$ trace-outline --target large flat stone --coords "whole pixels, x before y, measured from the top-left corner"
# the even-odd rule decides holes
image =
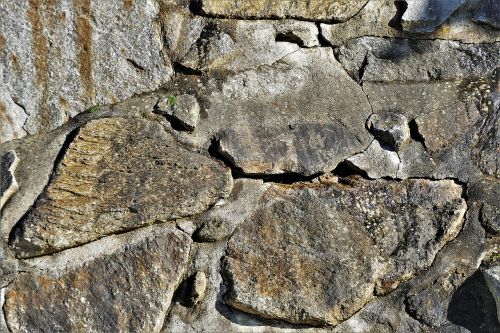
[[[178,230],[163,226],[152,228],[148,227],[139,231],[110,237],[77,249],[71,249],[51,257],[41,258],[29,263],[35,267],[32,272],[19,274],[7,290],[3,308],[8,326],[13,332],[159,332],[168,309],[175,289],[179,283],[188,260],[191,240],[187,235]]]
[[[466,1],[464,0],[449,0],[445,1],[437,0],[405,0],[407,6],[406,10],[402,16],[401,21],[403,29],[414,32],[432,32],[440,25],[460,6]]]
[[[192,215],[205,210],[230,191],[231,181],[229,170],[220,163],[185,148],[175,141],[159,124],[144,120],[121,118],[105,118],[91,121],[81,128],[67,150],[50,183],[32,208],[13,230],[11,245],[18,257],[27,257],[49,253],[92,241],[103,236],[136,228],[157,222],[162,222]]]
[[[350,317],[376,296],[386,294],[393,290],[402,282],[429,268],[439,250],[459,233],[466,209],[465,201],[461,197],[463,188],[452,181],[405,180],[401,182],[389,181],[365,181],[352,177],[341,182],[306,183],[291,185],[274,185],[261,196],[259,209],[248,219],[239,226],[229,241],[224,264],[225,281],[228,287],[226,302],[237,309],[267,318],[279,319],[299,324],[334,325]]]
[[[319,21],[345,21],[354,15],[365,5],[368,0],[354,0],[350,1],[338,0],[331,0],[327,1],[323,0],[298,1],[288,0],[257,0],[249,1],[227,0],[202,0],[201,4],[201,8],[204,13],[223,17],[252,18],[294,18]]]
[[[67,1],[51,1],[31,0],[27,1],[1,1],[0,6],[0,70],[0,105],[5,104],[5,114],[0,116],[0,120],[12,119],[12,130],[5,129],[2,120],[0,143],[23,135],[56,128],[73,116],[94,105],[113,103],[143,92],[156,89],[169,80],[172,72],[169,62],[163,55],[162,39],[157,21],[160,9],[158,1],[144,0],[93,3],[89,0]]]

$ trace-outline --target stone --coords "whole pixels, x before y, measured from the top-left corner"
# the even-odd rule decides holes
[[[220,163],[183,147],[158,124],[150,121],[115,117],[90,121],[79,130],[68,148],[51,181],[34,206],[15,227],[12,232],[10,245],[18,257],[28,257],[51,253],[92,241],[110,234],[130,230],[153,223],[169,221],[201,213],[229,193],[231,186],[230,170]]]
[[[398,151],[401,146],[410,139],[410,130],[408,124],[408,120],[404,115],[396,113],[386,113],[382,114],[374,114],[370,116],[367,121],[367,127],[379,140],[390,146],[393,150]]]
[[[245,19],[260,18],[271,18],[275,19],[292,18],[317,21],[346,21],[357,13],[367,2],[367,0],[361,0],[345,1],[339,0],[327,1],[323,0],[299,1],[286,0],[282,1],[270,0],[256,0],[249,2],[243,2],[235,0],[201,0],[201,9],[203,13],[220,17],[239,18]]]
[[[434,0],[426,1],[428,0],[405,0],[407,7],[401,18],[401,23],[404,30],[415,32],[432,32],[440,25],[460,6],[466,1],[464,0],[450,0],[446,1]]]
[[[432,32],[424,33],[414,33],[402,30],[401,18],[404,10],[404,2],[391,0],[371,0],[364,6],[362,10],[351,19],[345,22],[333,24],[321,23],[320,25],[321,35],[332,45],[339,46],[354,38],[365,36],[405,38],[412,39],[435,39],[452,40],[467,43],[488,43],[500,41],[500,36],[495,30],[488,26],[474,22],[471,18],[478,9],[477,6],[486,1],[469,1],[465,3],[452,13],[444,23],[436,28]]]
[[[400,160],[400,163],[398,167],[397,178],[404,179],[412,177],[417,178],[427,177],[430,173],[431,175],[436,166],[436,162],[434,160],[425,148],[422,143],[411,139],[398,153],[398,156]]]
[[[146,227],[138,232],[115,235],[99,240],[97,246],[87,245],[77,249],[71,249],[53,256],[38,259],[32,263],[38,270],[20,273],[7,289],[3,308],[8,326],[12,331],[21,332],[49,331],[54,332],[116,332],[120,331],[147,332],[159,332],[168,310],[173,293],[179,283],[188,261],[191,239],[180,231],[164,226]],[[87,254],[90,258],[80,259]]]
[[[497,318],[500,323],[500,266],[495,266],[490,268],[482,270],[483,275],[490,292],[496,304],[497,314]]]
[[[223,239],[231,235],[236,227],[243,221],[249,217],[257,207],[257,203],[261,195],[268,186],[264,184],[262,180],[246,179],[236,179],[233,185],[233,189],[229,197],[220,205],[214,207],[201,216],[198,223],[201,225],[195,236],[197,241],[213,242]]]
[[[368,181],[357,178],[349,178],[338,182],[314,183],[299,183],[291,185],[272,185],[259,201],[259,209],[246,221],[240,224],[228,242],[227,253],[223,263],[223,277],[228,290],[225,296],[226,303],[239,310],[267,318],[278,319],[297,324],[305,324],[318,326],[335,325],[351,316],[362,308],[377,295],[384,295],[395,289],[398,285],[430,267],[436,254],[446,243],[456,237],[462,226],[466,205],[462,197],[462,187],[449,180],[433,181],[418,179],[405,180],[400,182],[380,180]]]
[[[19,159],[15,151],[10,151],[0,156],[0,210],[0,211],[9,198],[16,192],[19,187],[15,177],[14,172],[16,169],[19,162]]]
[[[485,202],[482,206],[481,211],[481,222],[483,227],[489,232],[493,234],[500,234],[500,207],[489,204]]]
[[[197,126],[199,119],[200,108],[196,97],[186,94],[176,96],[166,96],[159,101],[157,106],[160,112],[170,118],[173,126],[178,126],[180,129],[188,131],[193,131]]]
[[[366,150],[347,159],[348,162],[356,169],[366,172],[367,176],[372,179],[375,179],[384,177],[397,178],[400,162],[400,160],[397,152],[393,151],[391,148],[375,139],[372,143]]]
[[[440,80],[479,79],[490,75],[500,64],[500,42],[481,44],[472,44],[460,43],[455,41],[431,40],[390,39],[373,37],[359,37],[351,40],[338,49],[338,58],[351,77],[358,80],[379,82],[402,81],[421,81],[426,82]],[[358,77],[361,72],[363,77]],[[415,66],[416,62],[420,66]]]
[[[164,56],[161,32],[157,22],[160,7],[156,0],[143,0],[94,3],[88,0],[50,2],[35,0],[31,1],[3,1],[0,5],[0,26],[2,45],[0,52],[0,106],[0,118],[2,125],[0,142],[43,131],[49,131],[63,124],[71,117],[96,105],[115,103],[138,94],[156,89],[169,81],[173,73],[169,59]],[[3,119],[12,120],[12,130],[5,130]]]
[[[207,287],[207,278],[205,273],[200,271],[201,272],[197,272],[194,276],[191,297],[191,303],[195,306],[204,298],[206,289]]]
[[[482,0],[480,8],[474,17],[474,20],[481,23],[489,25],[497,29],[500,29],[500,2],[493,0]]]
[[[319,31],[317,26],[313,23],[301,21],[291,20],[284,20],[282,21],[277,21],[275,25],[276,33],[275,41],[281,41],[286,42],[295,43],[302,47],[315,47],[320,45],[318,38]]]

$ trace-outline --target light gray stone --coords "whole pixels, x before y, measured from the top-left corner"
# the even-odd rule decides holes
[[[160,7],[157,1],[151,0],[120,1],[116,2],[83,0],[35,1],[2,1],[0,5],[0,99],[1,110],[0,119],[12,119],[12,130],[5,130],[3,120],[0,142],[25,135],[53,129],[77,114],[95,105],[114,103],[140,93],[156,89],[170,80],[172,71],[169,61],[162,53],[162,37],[157,23]],[[12,100],[25,110],[13,105]]]
[[[400,182],[391,181],[350,179],[341,182],[309,183],[299,183],[292,185],[272,185],[259,201],[259,208],[250,219],[239,225],[229,242],[223,268],[223,275],[228,288],[226,302],[236,309],[268,318],[279,319],[299,324],[322,325],[335,325],[353,315],[377,295],[384,295],[395,289],[398,285],[430,267],[437,252],[449,241],[456,237],[461,229],[466,208],[465,202],[462,198],[462,187],[451,181],[407,180]]]
[[[193,131],[197,126],[199,119],[200,108],[196,97],[186,94],[177,96],[171,95],[163,97],[158,103],[158,108],[160,112],[170,118],[180,129],[188,131]]]
[[[19,162],[19,159],[15,151],[8,151],[8,152],[0,156],[0,211],[9,198],[16,192],[19,187],[14,174],[15,171]]]
[[[482,273],[486,281],[486,283],[495,301],[497,310],[497,318],[500,323],[500,266],[495,266],[490,268],[482,270]]]
[[[382,114],[373,114],[367,121],[367,127],[378,139],[388,145],[394,150],[398,151],[401,146],[410,138],[410,130],[408,124],[408,120],[404,115],[396,113],[384,113]]]
[[[302,47],[312,47],[319,46],[318,33],[319,35],[318,27],[314,23],[292,20],[285,20],[281,21],[278,21],[275,23],[276,35],[275,39],[278,41],[282,41],[295,43]]]
[[[401,19],[401,23],[404,30],[415,32],[432,32],[440,25],[460,6],[466,1],[464,0],[449,0],[445,1],[435,0],[405,0],[407,8]]]
[[[385,177],[397,178],[400,161],[398,154],[389,147],[375,139],[366,150],[347,159],[348,162],[352,164],[355,168],[366,172],[369,178],[374,179]]]
[[[425,177],[433,173],[434,168],[436,167],[436,163],[425,148],[422,143],[411,139],[398,153],[400,161],[397,174],[397,178],[404,179],[412,177],[420,178]]]

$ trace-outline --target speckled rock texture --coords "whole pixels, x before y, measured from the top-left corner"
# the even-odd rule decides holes
[[[406,333],[500,333],[500,40],[498,0],[117,0],[4,0],[0,2],[0,303],[0,332],[149,332]]]

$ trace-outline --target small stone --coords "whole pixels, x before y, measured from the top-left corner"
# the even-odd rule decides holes
[[[17,167],[19,160],[15,151],[8,151],[0,157],[0,210],[11,196],[16,192],[19,187],[15,177],[14,172]]]
[[[365,151],[347,159],[352,165],[361,170],[366,172],[369,178],[374,179],[384,177],[397,178],[397,174],[400,162],[398,154],[389,147],[375,139]]]
[[[493,205],[487,203],[483,203],[481,210],[481,223],[484,228],[489,232],[493,234],[500,234],[500,208]]]
[[[301,21],[289,20],[282,21],[277,21],[275,26],[276,32],[276,41],[281,41],[295,43],[302,47],[312,47],[319,46],[318,33],[319,35],[318,27],[314,23]]]
[[[396,151],[410,138],[410,130],[408,124],[408,120],[404,115],[397,113],[385,113],[381,114],[372,114],[367,121],[367,126],[376,138],[388,145]]]
[[[157,106],[160,111],[171,118],[171,122],[175,122],[172,126],[178,125],[182,130],[189,131],[193,131],[196,127],[199,120],[200,108],[197,99],[191,95],[183,94],[185,95],[173,96],[166,96],[159,101]]]
[[[404,30],[408,31],[421,33],[426,32],[432,32],[440,25],[460,6],[466,1],[464,0],[448,0],[444,1],[440,0],[405,0],[408,6],[401,19],[401,23]]]
[[[490,268],[482,270],[483,275],[485,279],[487,285],[494,299],[496,304],[497,314],[498,321],[500,322],[500,266],[495,266]]]
[[[473,19],[477,22],[486,24],[497,29],[500,29],[500,2],[497,0],[482,0],[480,9],[478,11],[475,15]]]
[[[207,278],[205,273],[201,271],[198,271],[194,276],[191,294],[190,301],[191,305],[193,306],[197,305],[204,297],[207,286]]]

